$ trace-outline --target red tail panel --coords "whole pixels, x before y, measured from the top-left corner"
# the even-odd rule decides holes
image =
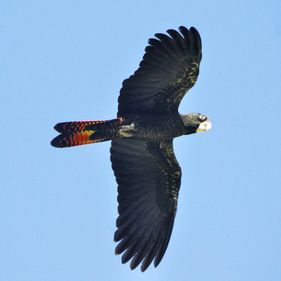
[[[123,120],[122,118],[106,121],[90,121],[68,122],[59,123],[53,128],[61,134],[51,141],[51,145],[58,147],[68,147],[80,145],[100,142],[109,140],[113,139],[116,135],[118,130],[119,125],[122,124]]]

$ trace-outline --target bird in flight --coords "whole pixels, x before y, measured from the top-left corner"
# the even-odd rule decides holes
[[[153,261],[155,268],[160,263],[167,248],[171,235],[177,208],[177,204],[181,180],[181,169],[173,151],[173,138],[181,136],[206,131],[211,128],[211,123],[205,115],[198,113],[192,113],[183,115],[178,112],[179,104],[186,93],[195,83],[199,73],[199,67],[202,55],[200,35],[194,27],[188,28],[180,26],[178,31],[171,29],[167,30],[167,34],[157,33],[154,38],[149,39],[143,58],[134,74],[123,82],[118,101],[118,107],[117,118],[105,121],[89,121],[65,122],[56,124],[54,128],[60,134],[51,141],[52,146],[61,148],[112,140],[110,150],[112,167],[118,186],[118,211],[119,215],[116,221],[117,230],[114,235],[114,241],[118,242],[115,251],[116,255],[122,253],[122,263],[130,261],[130,268],[134,269],[141,264],[141,271],[145,271]]]

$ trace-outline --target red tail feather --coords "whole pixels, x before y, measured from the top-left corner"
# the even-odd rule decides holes
[[[51,145],[58,147],[68,147],[80,145],[100,142],[110,140],[116,137],[118,133],[118,127],[123,123],[123,118],[120,118],[107,121],[89,121],[69,122],[65,122],[56,124],[54,128],[56,130],[61,134],[51,141]]]

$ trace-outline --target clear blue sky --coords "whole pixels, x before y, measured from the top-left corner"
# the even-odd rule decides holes
[[[0,1],[0,126],[1,130],[0,163],[0,281],[65,281],[128,280],[249,281],[281,281],[281,148],[281,72],[281,0],[255,1],[188,1],[184,0],[130,1],[11,1]],[[156,270],[152,266],[147,272],[131,271],[127,265],[122,265],[119,256],[115,256],[113,236],[117,214],[116,185],[109,159],[110,142],[67,149],[55,149],[48,144],[56,134],[52,127],[58,122],[91,119],[109,119],[115,117],[119,91],[122,81],[133,73],[142,57],[148,38],[169,28],[176,28],[181,25],[195,26],[201,34],[203,43],[203,56],[200,75],[196,85],[185,98],[180,107],[180,112],[202,112],[211,117],[213,128],[207,133],[185,137],[175,140],[175,148],[183,173],[178,212],[170,244],[162,262]]]

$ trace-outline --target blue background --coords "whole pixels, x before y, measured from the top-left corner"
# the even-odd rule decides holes
[[[281,4],[280,0],[256,1],[176,1],[112,1],[18,1],[0,1],[0,128],[1,132],[0,161],[0,281],[168,280],[215,281],[281,280],[281,182],[280,178],[281,154],[280,144],[281,138],[281,74]],[[149,268],[147,272],[131,271],[127,265],[122,265],[119,256],[114,256],[113,236],[117,214],[116,185],[109,159],[110,142],[67,149],[55,149],[48,144],[56,134],[52,126],[61,121],[108,119],[115,117],[120,85],[137,67],[149,38],[154,34],[182,25],[195,26],[201,34],[203,43],[203,56],[200,75],[196,85],[183,100],[180,109],[181,113],[202,112],[211,118],[214,127],[209,132],[180,138],[175,141],[175,150],[183,172],[178,212],[171,240],[163,261],[157,269]]]

